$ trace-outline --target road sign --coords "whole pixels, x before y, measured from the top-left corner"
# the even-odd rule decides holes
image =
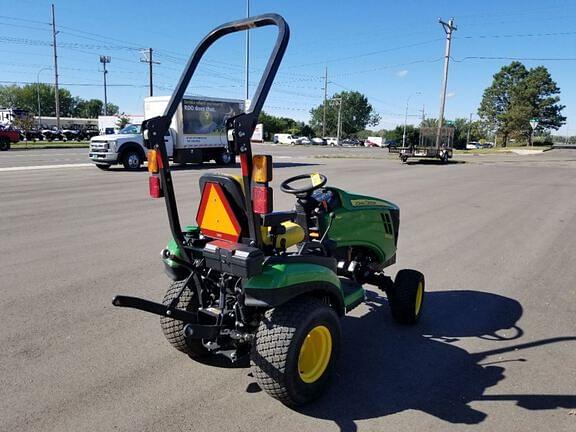
[[[530,124],[533,130],[538,126],[539,122],[539,120],[537,119],[531,119],[530,122]]]

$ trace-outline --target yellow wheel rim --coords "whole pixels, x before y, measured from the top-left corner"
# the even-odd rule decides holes
[[[318,380],[324,373],[327,367],[331,357],[332,347],[332,337],[328,328],[322,325],[313,328],[306,337],[300,349],[298,364],[299,375],[303,382],[308,383],[312,383]]]
[[[416,295],[415,304],[415,314],[417,317],[421,309],[422,304],[424,287],[422,282],[419,282]]]

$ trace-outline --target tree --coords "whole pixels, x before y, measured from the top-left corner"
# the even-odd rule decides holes
[[[420,129],[415,127],[412,125],[406,125],[406,146],[414,145],[418,145],[419,139]],[[404,126],[396,126],[396,128],[392,130],[386,132],[385,137],[387,141],[395,141],[399,145],[401,145],[403,140]]]
[[[505,147],[510,136],[524,137],[530,140],[532,133],[529,119],[538,118],[540,122],[538,130],[556,130],[567,120],[560,112],[566,107],[558,103],[560,90],[545,67],[541,66],[528,70],[522,63],[515,61],[509,65],[502,67],[500,71],[494,75],[492,85],[485,89],[478,113],[482,121],[494,127],[498,133],[503,136]]]
[[[120,115],[116,123],[116,126],[120,129],[122,129],[127,126],[130,122],[130,117],[129,117],[124,113]]]
[[[277,117],[266,113],[263,110],[260,114],[258,121],[263,124],[264,133],[266,138],[270,140],[274,134],[279,133],[292,133],[296,134],[300,133],[304,123],[300,122],[300,123],[293,119],[288,118],[284,117]]]
[[[14,120],[13,126],[24,131],[28,131],[32,129],[37,125],[35,120],[33,116],[32,116],[28,114],[25,115],[16,117]]]
[[[326,133],[329,135],[336,135],[339,103],[342,103],[341,118],[342,116],[342,130],[343,136],[353,135],[363,130],[368,126],[374,126],[378,124],[380,120],[380,116],[374,111],[366,96],[356,91],[344,91],[335,95],[327,101],[326,114]],[[324,105],[321,104],[310,111],[311,116],[310,125],[317,135],[321,134],[324,111]],[[342,102],[337,102],[339,97]]]
[[[116,105],[112,103],[107,103],[106,108],[107,106],[107,115],[117,115],[119,112],[119,107]],[[102,113],[103,115],[103,112]]]
[[[96,118],[103,113],[103,103],[101,100],[97,99],[83,100],[78,98],[75,109],[74,117],[89,118]]]
[[[0,86],[0,106],[6,108],[18,108],[23,109],[34,115],[38,115],[38,96],[40,99],[40,112],[41,116],[48,116],[52,117],[56,116],[55,103],[55,94],[53,86],[45,83],[27,84],[21,87],[16,85],[4,86]],[[103,113],[103,102],[98,99],[93,99],[86,101],[79,97],[73,97],[70,91],[65,88],[59,88],[60,117],[76,117],[95,118]],[[119,112],[119,106],[108,102],[108,113],[113,116]]]

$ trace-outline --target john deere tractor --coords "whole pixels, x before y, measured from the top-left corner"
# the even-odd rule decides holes
[[[302,404],[320,396],[335,369],[341,346],[341,318],[365,301],[365,284],[375,285],[386,293],[394,320],[402,324],[415,324],[422,313],[425,284],[423,275],[415,270],[399,270],[394,281],[383,270],[395,262],[400,219],[398,206],[383,199],[354,194],[328,185],[326,177],[319,173],[297,175],[281,182],[280,191],[295,196],[294,210],[273,211],[273,191],[269,184],[273,176],[273,161],[270,155],[253,155],[250,140],[289,41],[289,27],[280,15],[268,14],[224,24],[216,28],[201,41],[193,53],[163,115],[148,120],[143,126],[147,146],[150,195],[165,200],[172,237],[162,254],[166,272],[172,281],[161,303],[128,296],[116,296],[112,302],[116,306],[133,308],[159,315],[163,333],[174,348],[194,359],[219,356],[235,362],[249,355],[256,380],[268,394],[288,405]],[[239,155],[241,176],[207,173],[198,179],[201,196],[195,224],[181,226],[164,139],[173,117],[202,56],[215,41],[228,34],[271,25],[278,27],[277,39],[250,106],[243,113],[225,120],[229,151]]]

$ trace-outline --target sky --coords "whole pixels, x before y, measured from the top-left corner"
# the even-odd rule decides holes
[[[323,102],[325,67],[328,71],[328,96],[344,90],[362,91],[382,118],[379,128],[391,128],[402,123],[408,101],[408,123],[418,124],[423,110],[426,117],[438,117],[446,34],[437,20],[454,18],[457,29],[454,33],[449,74],[445,118],[470,117],[474,119],[485,88],[491,84],[492,76],[503,66],[518,58],[528,67],[545,65],[560,88],[567,124],[558,133],[576,135],[576,81],[573,77],[576,66],[576,0],[487,0],[481,1],[453,0],[355,1],[249,0],[251,15],[273,12],[283,15],[291,29],[290,44],[264,109],[271,114],[309,121],[309,110]],[[143,100],[148,94],[148,69],[140,50],[151,47],[154,54],[154,95],[170,95],[187,59],[200,39],[213,28],[225,22],[246,17],[246,0],[171,0],[163,2],[144,0],[75,0],[0,0],[0,85],[54,81],[51,39],[51,3],[55,4],[58,53],[59,81],[77,97],[103,99],[103,77],[99,55],[109,55],[112,61],[107,65],[108,99],[127,114],[142,114]],[[215,44],[208,53],[188,90],[188,94],[242,99],[244,95],[245,38],[243,34],[234,34]],[[250,89],[254,91],[275,39],[275,29],[268,27],[250,31]]]

